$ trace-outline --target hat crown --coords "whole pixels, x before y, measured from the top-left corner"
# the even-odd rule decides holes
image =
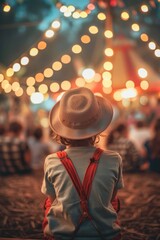
[[[89,89],[85,88],[83,90],[81,89],[77,89],[72,91],[68,93],[66,92],[63,96],[61,100],[60,105],[59,116],[60,120],[65,126],[73,128],[83,128],[85,127],[97,119],[97,115],[99,114],[99,107],[96,99],[94,95]]]

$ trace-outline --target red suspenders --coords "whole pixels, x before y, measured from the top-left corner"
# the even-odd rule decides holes
[[[93,156],[90,160],[90,163],[86,171],[84,178],[83,183],[81,183],[80,179],[73,164],[71,160],[67,155],[65,151],[59,152],[57,152],[57,154],[67,171],[75,187],[80,198],[80,202],[82,211],[82,215],[80,217],[79,222],[75,230],[71,239],[75,239],[74,238],[80,227],[81,223],[87,219],[90,220],[90,221],[96,230],[99,234],[102,240],[103,239],[104,239],[101,233],[97,227],[92,217],[89,212],[88,205],[88,201],[91,189],[92,184],[96,171],[100,157],[103,151],[99,148],[97,148]]]

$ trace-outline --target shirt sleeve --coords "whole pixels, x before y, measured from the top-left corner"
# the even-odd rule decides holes
[[[124,183],[122,171],[122,159],[120,155],[118,155],[119,161],[119,167],[118,174],[118,178],[117,182],[116,187],[117,190],[123,188],[124,187]]]

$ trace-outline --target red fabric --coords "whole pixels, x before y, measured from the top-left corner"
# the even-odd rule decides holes
[[[43,231],[44,229],[48,223],[47,216],[48,213],[51,206],[51,202],[49,198],[47,197],[44,204],[44,218],[42,223],[42,227]]]

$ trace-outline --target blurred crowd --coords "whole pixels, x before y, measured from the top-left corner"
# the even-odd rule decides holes
[[[64,147],[56,142],[52,137],[52,133],[48,128],[46,136],[46,130],[40,126],[32,126],[32,124],[26,127],[20,122],[16,120],[14,120],[5,125],[0,124],[0,175],[19,173],[21,174],[31,172],[38,169],[42,170],[43,168],[45,157],[49,154],[64,149]],[[154,118],[151,124],[141,119],[128,122],[119,118],[118,120],[113,122],[104,138],[103,147],[109,150],[118,152],[122,158],[123,164],[123,172],[152,171],[160,173],[160,117]],[[98,144],[101,148],[101,143]]]

